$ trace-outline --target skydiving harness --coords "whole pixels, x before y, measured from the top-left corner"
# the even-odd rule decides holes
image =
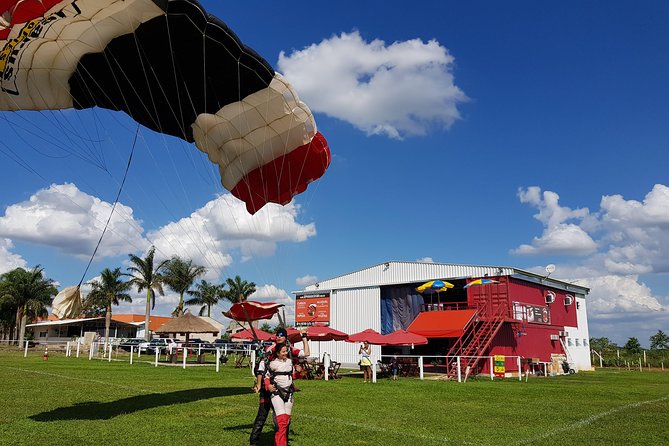
[[[276,390],[273,394],[279,396],[284,402],[288,402],[291,398],[293,394],[296,390],[294,384],[291,379],[291,384],[287,387],[282,387],[277,384],[274,377],[282,375],[287,376],[291,376],[291,378],[294,371],[292,365],[290,371],[281,372],[269,370],[270,377],[269,379],[269,383],[274,386]]]

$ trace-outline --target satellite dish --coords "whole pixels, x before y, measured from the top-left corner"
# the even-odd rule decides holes
[[[553,264],[548,264],[545,268],[546,271],[549,275],[556,271],[556,266]]]

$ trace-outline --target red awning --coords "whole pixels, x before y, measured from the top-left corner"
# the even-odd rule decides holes
[[[413,333],[419,334],[428,338],[445,338],[460,337],[463,333],[463,329],[476,313],[476,310],[470,309],[466,310],[454,310],[421,312],[406,330]]]

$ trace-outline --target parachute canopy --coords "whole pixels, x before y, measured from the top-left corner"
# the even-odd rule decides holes
[[[196,0],[0,0],[0,110],[49,110],[98,107],[122,111],[147,128],[192,142],[218,166],[223,186],[245,203],[248,211],[253,214],[268,202],[286,204],[295,195],[304,191],[309,183],[321,177],[330,163],[330,153],[326,140],[318,131],[312,114],[288,82],[254,51],[248,47],[220,20],[208,14]]]

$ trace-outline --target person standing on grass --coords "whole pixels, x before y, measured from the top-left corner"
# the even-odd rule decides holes
[[[395,381],[398,379],[399,370],[399,366],[397,356],[395,355],[391,358],[390,367],[392,376],[392,380]]]
[[[286,344],[289,348],[289,355],[291,358],[300,355],[300,350],[291,347],[287,338],[287,331],[285,327],[280,327],[275,334],[276,339],[275,343],[265,349],[263,353],[263,358],[257,365],[255,369],[256,382],[254,386],[254,392],[259,393],[259,405],[257,414],[255,418],[250,436],[250,445],[255,446],[259,445],[260,437],[269,412],[272,407],[271,398],[271,394],[264,384],[264,376],[267,370],[267,363],[273,358],[277,344]],[[276,418],[276,414],[274,414],[274,427],[275,435],[278,430],[278,426]],[[305,351],[309,354],[307,345]],[[306,335],[302,334],[303,338]]]
[[[360,365],[363,369],[364,383],[371,382],[372,378],[372,372],[371,368],[372,364],[370,356],[371,356],[371,348],[368,342],[364,341],[359,350],[360,358]]]
[[[275,446],[287,446],[288,436],[288,429],[292,413],[293,403],[293,396],[295,389],[293,382],[293,376],[294,370],[289,348],[286,344],[280,343],[275,345],[275,354],[273,358],[267,365],[267,371],[265,375],[265,386],[272,394],[271,398],[272,406],[275,414],[278,430],[275,434]],[[304,347],[304,351],[299,351],[297,357],[304,357],[310,355],[308,339],[303,332],[302,337]]]

